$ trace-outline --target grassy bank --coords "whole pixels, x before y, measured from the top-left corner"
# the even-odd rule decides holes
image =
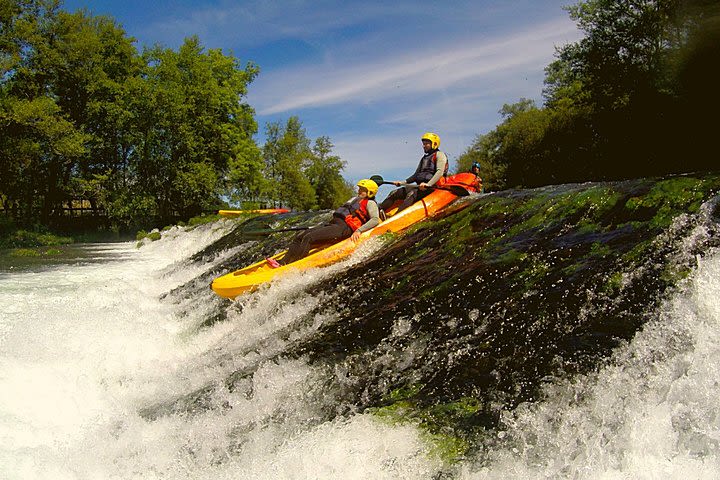
[[[20,250],[37,249],[45,247],[53,247],[75,243],[88,243],[99,242],[139,240],[147,236],[153,236],[154,232],[146,233],[143,229],[134,234],[129,232],[122,233],[108,230],[73,232],[58,232],[41,225],[35,225],[31,227],[19,227],[6,217],[0,216],[0,249],[13,249]],[[212,214],[210,215],[203,215],[189,219],[187,223],[179,221],[178,226],[192,227],[218,220],[221,216]],[[154,239],[159,239],[160,235],[158,233]],[[166,226],[163,231],[172,227]]]

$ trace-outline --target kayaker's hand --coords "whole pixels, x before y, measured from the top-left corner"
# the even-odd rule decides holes
[[[425,190],[425,189],[427,186],[428,185],[424,182],[423,182],[419,184],[419,189],[421,190]]]
[[[401,184],[401,182],[399,181],[393,181],[392,184],[396,186],[400,186]]]
[[[360,237],[362,232],[361,232],[358,230],[357,230],[352,234],[351,238],[353,242],[357,243]]]

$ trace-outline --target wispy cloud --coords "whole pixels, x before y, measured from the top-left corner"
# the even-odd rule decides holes
[[[226,0],[214,4],[198,5],[192,4],[186,9],[174,8],[172,14],[147,24],[143,31],[143,35],[151,38],[162,38],[172,44],[179,44],[186,35],[198,34],[205,43],[214,47],[231,45],[236,48],[250,47],[285,39],[309,39],[321,37],[349,26],[360,24],[378,18],[411,12],[415,7],[398,5],[394,6],[376,2],[367,2],[360,8],[356,4],[326,0],[300,0],[276,2],[269,2],[265,0],[248,0],[241,2]]]
[[[426,49],[416,51],[384,52],[385,55],[359,64],[350,59],[342,63],[334,62],[330,65],[316,65],[276,70],[259,80],[251,96],[261,116],[307,108],[312,108],[345,103],[361,103],[381,100],[391,97],[420,94],[450,88],[464,81],[479,78],[491,79],[505,72],[533,67],[542,69],[552,55],[555,45],[575,36],[576,27],[566,20],[537,26],[533,29],[488,42],[480,39],[467,39],[460,48],[457,43],[449,44],[430,52]]]
[[[562,11],[557,0],[519,0],[510,3],[455,0],[446,5],[414,0],[346,2],[327,0],[290,0],[279,2],[222,0],[183,11],[178,10],[145,28],[151,38],[174,38],[177,45],[186,34],[198,34],[207,47],[228,49],[243,57],[246,48],[261,54],[287,45],[298,51],[297,56],[275,51],[270,57],[249,58],[260,63],[261,74],[250,86],[248,101],[255,108],[260,122],[286,119],[289,115],[299,115],[311,136],[329,135],[335,144],[335,152],[349,164],[344,174],[353,180],[376,173],[404,179],[415,167],[421,152],[418,135],[425,130],[437,130],[443,138],[443,149],[453,161],[466,149],[476,134],[490,130],[499,120],[498,108],[522,97],[537,98],[542,85],[543,69],[552,59],[555,47],[578,39],[581,34]]]

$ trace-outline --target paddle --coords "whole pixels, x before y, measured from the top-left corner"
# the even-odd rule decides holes
[[[253,230],[241,232],[244,234],[247,235],[268,235],[281,232],[296,231],[307,230],[313,227],[288,227],[290,228],[275,229]]]
[[[455,195],[459,197],[463,197],[468,196],[471,194],[467,189],[459,185],[443,185],[441,186],[428,186],[425,188],[432,190],[444,190],[449,191]],[[384,181],[383,177],[379,175],[375,175],[370,177],[371,180],[375,182],[379,186],[385,184],[393,184],[393,182],[388,182]]]

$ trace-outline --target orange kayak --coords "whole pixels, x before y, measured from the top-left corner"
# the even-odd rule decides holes
[[[291,211],[288,209],[279,208],[275,209],[266,209],[244,210],[219,210],[218,214],[225,217],[235,217],[246,214],[274,214],[287,213]]]
[[[330,265],[350,255],[357,247],[361,243],[372,237],[388,232],[399,232],[416,223],[435,214],[459,197],[446,190],[436,189],[423,199],[395,215],[391,216],[371,230],[363,233],[357,243],[348,238],[330,246],[313,251],[307,256],[290,264],[272,268],[265,259],[249,266],[217,278],[212,282],[212,288],[215,293],[226,298],[233,298],[245,292],[251,291],[259,286],[291,271],[302,270]],[[447,178],[445,185],[459,185],[471,192],[477,191],[478,184],[475,176],[470,173],[462,173]],[[272,257],[279,261],[288,251],[284,251]]]

